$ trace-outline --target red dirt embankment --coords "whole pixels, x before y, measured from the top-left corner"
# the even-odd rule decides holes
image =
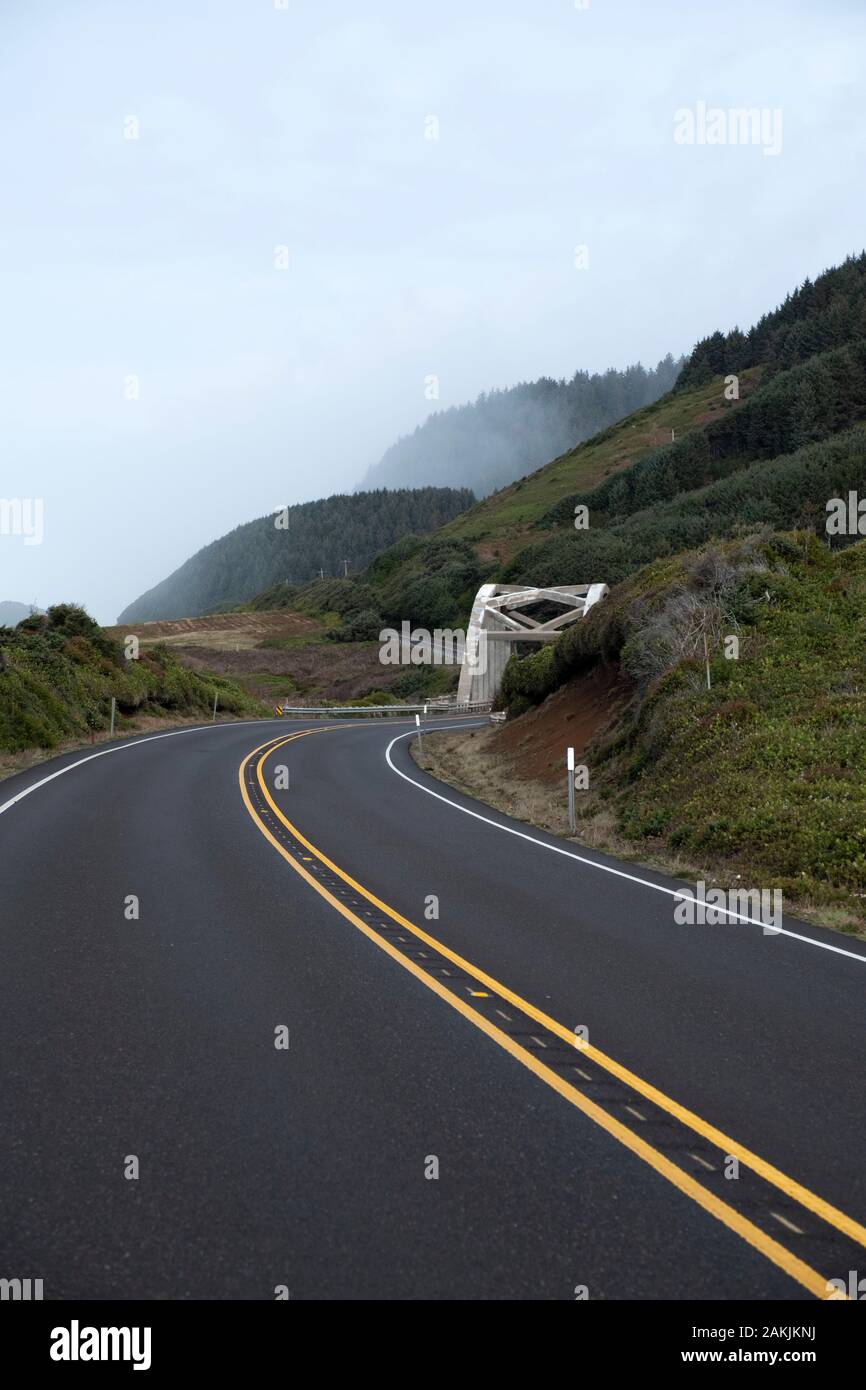
[[[499,762],[503,771],[520,780],[548,782],[560,779],[565,768],[566,747],[573,746],[577,758],[585,750],[590,740],[617,717],[631,697],[632,689],[616,667],[600,665],[562,687],[540,705],[494,731],[496,736],[486,742],[484,750]]]
[[[632,689],[616,667],[600,666],[566,684],[537,707],[511,722],[458,732],[430,730],[426,735],[423,755],[413,743],[411,752],[436,776],[516,818],[562,835],[568,833],[566,806],[566,749],[573,746],[578,764],[583,760],[588,745],[617,719],[633,695]],[[584,842],[607,848],[611,827],[609,815],[597,825],[581,827]]]

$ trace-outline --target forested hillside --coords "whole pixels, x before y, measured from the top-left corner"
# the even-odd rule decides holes
[[[866,255],[862,254],[824,272],[813,281],[808,278],[773,311],[766,314],[744,334],[737,326],[725,333],[718,330],[698,343],[684,365],[677,382],[677,390],[700,385],[715,375],[740,372],[761,363],[768,376],[858,338],[866,337]]]
[[[366,474],[362,487],[398,487],[442,484],[471,487],[481,497],[526,474],[623,417],[658,399],[673,387],[682,364],[669,355],[649,370],[638,363],[620,371],[611,369],[603,373],[578,372],[569,380],[542,379],[510,388],[482,393],[474,402],[434,413],[409,436],[399,439]]]
[[[683,372],[675,394],[695,392],[708,367],[727,373],[759,369],[761,385],[719,417],[654,450],[591,489],[566,495],[538,521],[545,537],[519,551],[501,570],[502,579],[512,582],[553,583],[594,580],[616,585],[655,561],[725,538],[806,529],[838,550],[859,536],[827,537],[827,502],[866,491],[866,252],[801,287],[747,333],[716,334],[698,344]],[[512,663],[504,689],[520,702],[541,700],[561,683],[571,668],[567,658],[593,629],[584,634],[560,638],[556,645]],[[588,528],[574,529],[575,506],[588,508]],[[713,377],[721,397],[725,378]]]
[[[131,603],[117,619],[123,623],[196,616],[222,605],[237,605],[279,582],[306,583],[323,570],[326,577],[343,574],[346,560],[350,571],[362,570],[374,556],[404,536],[428,532],[446,523],[473,503],[474,497],[470,490],[428,487],[419,489],[380,490],[352,495],[338,495],[288,508],[288,516],[269,515],[243,525],[200,550],[164,581]]]
[[[726,372],[759,370],[760,385],[717,418],[660,447],[590,489],[567,494],[537,522],[547,537],[521,550],[503,568],[502,577],[509,582],[565,582],[597,578],[616,583],[649,560],[763,523],[777,529],[805,526],[823,532],[827,500],[863,485],[866,453],[866,335],[866,253],[808,284],[746,334],[715,335],[697,346],[681,376],[677,392],[694,392],[709,360]],[[574,529],[575,507],[588,508],[589,527]],[[725,378],[715,377],[719,399],[723,398]],[[791,367],[780,366],[781,356],[798,358]],[[756,351],[767,351],[767,361],[753,362]],[[715,344],[719,355],[711,356],[707,344]],[[836,344],[824,350],[829,336]]]
[[[697,344],[673,392],[474,506],[432,536],[393,544],[341,593],[339,608],[346,636],[371,636],[379,625],[406,619],[426,627],[465,624],[474,591],[484,578],[531,584],[603,581],[614,586],[652,560],[757,529],[788,530],[802,526],[824,537],[827,499],[866,487],[866,254],[809,282],[746,333],[718,334]],[[526,680],[542,694],[549,692],[550,656],[538,651],[527,657]],[[587,507],[589,527],[575,530],[575,506]],[[286,592],[261,596],[262,604],[296,601]],[[732,396],[725,378],[737,367],[737,389]],[[720,374],[704,379],[709,355]],[[530,680],[532,667],[544,668],[544,679]],[[707,348],[722,341],[722,357]]]
[[[507,559],[544,535],[560,537],[564,529],[556,522],[539,531],[539,520],[579,482],[586,488],[651,453],[659,440],[682,434],[725,412],[717,381],[708,386],[670,394],[546,465],[465,511],[431,536],[403,538],[374,559],[363,575],[349,579],[339,589],[317,582],[299,589],[281,584],[256,596],[251,607],[298,607],[305,610],[338,612],[345,637],[370,635],[384,624],[408,619],[426,628],[465,624],[474,594],[481,581],[499,576]],[[754,384],[754,373],[742,376],[744,397]]]
[[[319,616],[336,615],[341,622],[332,625],[328,636],[335,641],[373,640],[384,624],[400,623],[405,617],[427,628],[456,626],[463,619],[482,580],[494,567],[480,562],[469,542],[438,534],[430,538],[406,537],[374,560],[363,575],[344,579],[316,580],[305,586],[277,585],[256,596],[249,605],[253,609],[286,608]]]

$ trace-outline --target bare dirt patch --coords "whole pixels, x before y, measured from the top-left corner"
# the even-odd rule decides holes
[[[304,615],[285,610],[268,610],[260,612],[243,612],[115,626],[105,630],[118,641],[135,634],[142,647],[165,642],[177,660],[189,668],[203,674],[211,673],[234,678],[250,693],[272,705],[286,698],[290,703],[314,704],[320,701],[352,702],[375,689],[387,690],[406,668],[384,666],[379,659],[379,643],[339,643],[326,638],[323,624]]]
[[[265,640],[311,636],[322,631],[321,624],[306,616],[284,610],[219,614],[200,617],[122,625],[106,628],[106,632],[119,641],[130,635],[136,635],[142,645],[163,642],[173,647],[181,645],[188,647],[201,646],[214,650],[249,650]]]
[[[616,667],[602,666],[560,688],[541,705],[516,720],[470,732],[434,732],[425,735],[425,767],[443,780],[517,818],[559,834],[567,834],[566,748],[572,746],[578,763],[592,739],[609,727],[633,694]],[[604,826],[586,827],[586,843],[598,844],[613,833],[613,817],[606,817]]]
[[[592,740],[615,720],[632,697],[632,688],[615,666],[598,666],[593,671],[561,687],[541,705],[529,711],[519,719],[506,723],[496,744],[496,755],[513,777],[545,783],[558,782],[564,776],[566,749],[573,746],[578,759]]]
[[[313,641],[297,643],[283,649],[273,648],[220,649],[202,646],[175,646],[174,651],[178,659],[191,669],[212,672],[234,678],[249,691],[267,700],[286,698],[292,703],[314,703],[318,700],[350,702],[374,689],[386,689],[406,668],[383,666],[379,657],[379,643],[345,643]]]

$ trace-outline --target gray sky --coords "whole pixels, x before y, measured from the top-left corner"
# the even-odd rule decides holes
[[[447,0],[416,6],[401,0],[326,0],[151,0],[146,4],[73,0],[2,0],[0,7],[0,498],[44,498],[44,540],[0,533],[0,600],[82,602],[104,623],[213,537],[277,506],[351,488],[391,442],[429,414],[497,385],[677,354],[713,328],[749,324],[803,279],[865,245],[863,88],[866,14],[860,0],[708,4],[705,0],[592,0],[584,11],[568,0]],[[782,111],[782,144],[676,143],[676,113],[700,104]],[[425,399],[425,377],[440,377],[439,403]],[[588,269],[575,268],[575,246],[588,247]]]

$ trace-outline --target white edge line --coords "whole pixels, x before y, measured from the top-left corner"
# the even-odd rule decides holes
[[[266,723],[286,723],[281,719],[262,719],[218,724],[214,723],[186,728],[144,737],[134,737],[130,740],[89,755],[65,766],[29,786],[2,804],[0,804],[1,815],[36,790],[63,775],[93,760],[116,752],[129,750],[150,742],[183,734],[252,725],[262,725]]]
[[[258,719],[233,721],[229,723],[212,723],[178,729],[163,733],[144,736],[132,736],[126,741],[79,759],[35,782],[0,805],[0,816],[34,791],[63,775],[95,759],[117,752],[132,749],[153,741],[195,732],[212,731],[216,729],[235,728],[254,725],[260,727],[268,723],[277,723],[287,728],[287,721],[282,716]],[[461,725],[448,727],[465,727]]]
[[[385,753],[386,761],[392,771],[418,789],[454,808],[495,828],[600,871],[610,874],[681,900],[694,896],[687,892],[668,888],[622,870],[598,863],[569,849],[546,842],[528,833],[502,823],[462,805],[409,776],[395,765],[391,758],[391,750],[397,742],[415,736],[415,729],[395,737],[388,746]],[[784,935],[821,949],[857,960],[866,965],[866,956],[823,942],[784,928],[772,928],[766,935]],[[739,921],[767,928],[764,922],[713,904],[714,908]],[[468,724],[450,725],[451,728],[467,728],[475,726]]]
[[[516,828],[505,825],[458,803],[415,780],[395,766],[391,758],[391,750],[398,741],[415,736],[415,728],[406,733],[396,736],[387,747],[385,754],[386,762],[392,771],[416,788],[458,810],[497,829],[598,870],[630,881],[681,900],[688,895],[679,890],[670,889],[621,870],[601,864],[560,846],[551,844]],[[77,760],[37,781],[0,805],[0,816],[32,793],[61,776],[89,762],[116,752],[129,750],[150,742],[191,733],[279,722],[285,728],[285,721],[280,718],[232,722],[228,724],[209,724],[136,738]],[[772,928],[772,935],[785,935],[821,949],[866,963],[866,956],[831,945],[783,928]],[[728,916],[764,928],[766,923],[720,907],[716,907]],[[437,726],[452,729],[478,727],[477,722]]]

